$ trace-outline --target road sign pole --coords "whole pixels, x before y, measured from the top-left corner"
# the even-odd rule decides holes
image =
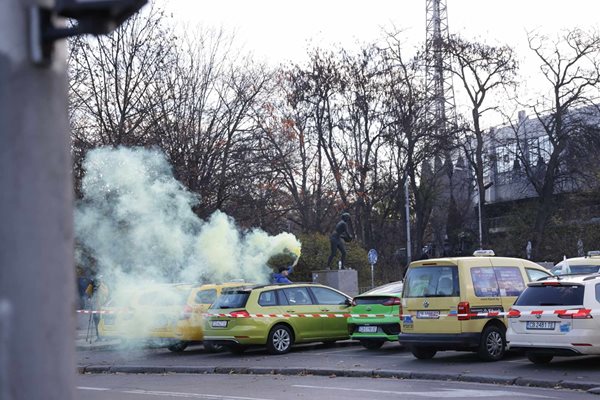
[[[372,264],[370,265],[371,269],[371,288],[374,288],[374,264]]]

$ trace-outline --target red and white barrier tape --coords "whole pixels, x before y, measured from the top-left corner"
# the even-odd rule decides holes
[[[341,313],[305,313],[263,314],[233,313],[202,313],[203,317],[253,318],[381,318],[396,317],[403,319],[408,317],[419,319],[434,319],[452,317],[468,318],[515,317],[530,315],[552,315],[582,318],[593,314],[591,309],[559,309],[557,310],[541,310],[519,311],[513,310],[505,312],[503,311],[495,311],[471,313],[461,313],[452,312],[445,314],[435,314],[436,310],[428,310],[424,315],[414,314],[404,314],[400,315],[382,314],[363,314]],[[91,314],[108,314],[127,313],[131,311],[117,310],[77,310],[76,313]]]

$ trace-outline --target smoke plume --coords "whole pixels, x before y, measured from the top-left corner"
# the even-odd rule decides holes
[[[272,237],[260,229],[240,230],[233,219],[220,211],[215,212],[206,222],[198,218],[191,209],[201,200],[175,179],[164,155],[161,151],[138,148],[100,148],[89,152],[84,162],[85,176],[82,182],[83,198],[76,207],[75,218],[76,237],[79,245],[96,264],[95,268],[109,282],[143,281],[160,283],[179,282],[222,282],[235,279],[243,279],[249,282],[264,283],[268,281],[271,271],[267,265],[269,258],[285,251],[299,258],[301,245],[294,235],[286,232]]]

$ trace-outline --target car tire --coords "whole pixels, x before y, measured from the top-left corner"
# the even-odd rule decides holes
[[[546,364],[550,362],[553,358],[553,355],[541,354],[539,354],[528,352],[527,351],[526,355],[530,362],[531,362],[535,364]]]
[[[375,350],[381,348],[383,345],[385,341],[381,340],[360,340],[360,344],[367,349],[371,350]]]
[[[225,349],[223,345],[215,344],[214,342],[208,341],[203,341],[203,345],[204,349],[210,353],[216,353],[221,352]]]
[[[288,326],[284,325],[275,325],[269,333],[267,341],[267,351],[271,354],[277,355],[282,354],[289,352],[292,346],[294,341],[292,331]]]
[[[482,333],[478,353],[479,358],[485,361],[497,361],[502,359],[506,351],[505,329],[501,328],[496,325],[488,325]]]
[[[247,347],[242,345],[236,344],[232,344],[234,345],[230,345],[226,346],[230,353],[240,355],[243,354],[247,349]]]
[[[176,353],[182,352],[188,347],[188,343],[184,341],[180,341],[168,346],[168,350],[169,350]]]
[[[415,358],[424,360],[433,358],[437,352],[437,350],[433,348],[429,347],[423,347],[418,346],[410,348],[412,353]]]

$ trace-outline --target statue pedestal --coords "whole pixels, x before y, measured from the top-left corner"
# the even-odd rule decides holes
[[[356,270],[350,269],[341,270],[337,269],[338,270],[320,270],[312,272],[312,279],[313,283],[317,283],[332,287],[348,295],[353,297],[359,294],[358,287],[358,275]]]

